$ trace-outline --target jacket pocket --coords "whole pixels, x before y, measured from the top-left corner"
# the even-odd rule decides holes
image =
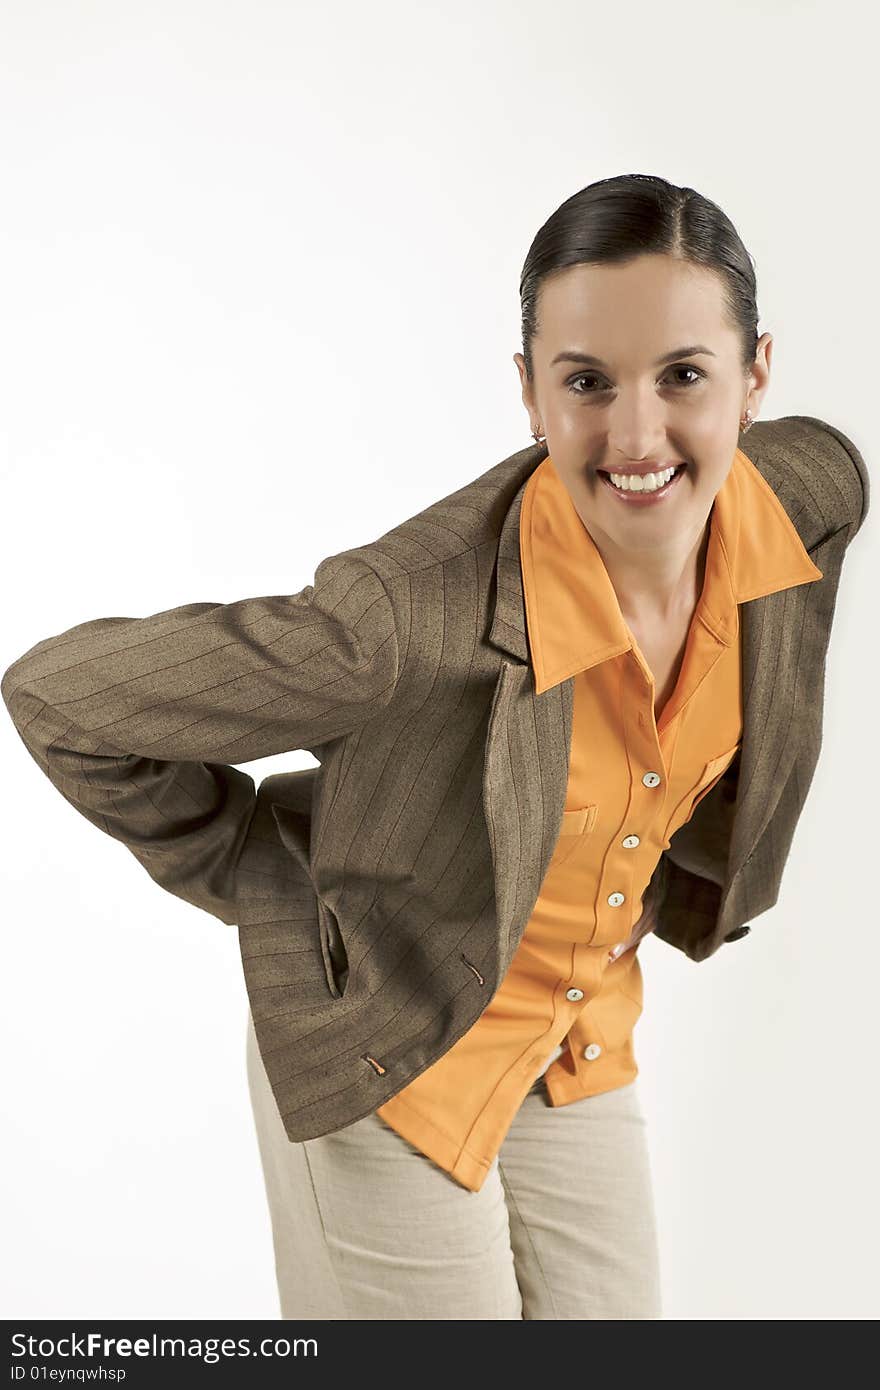
[[[328,986],[334,997],[340,999],[344,996],[349,976],[349,968],[347,954],[335,914],[320,897],[316,897],[321,947]]]
[[[578,808],[563,811],[559,834],[549,867],[557,867],[569,859],[594,828],[598,813],[598,803]]]

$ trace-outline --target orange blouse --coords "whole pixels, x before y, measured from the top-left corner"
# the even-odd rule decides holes
[[[642,896],[669,840],[734,759],[742,734],[739,602],[821,578],[786,511],[753,462],[739,449],[713,504],[702,592],[692,618],[677,684],[657,720],[653,676],[622,614],[604,563],[549,455],[533,472],[524,488],[519,535],[528,635],[537,694],[572,676],[574,700],[569,774],[561,830],[536,903],[506,975],[477,1022],[444,1055],[376,1110],[378,1115],[466,1189],[479,1191],[522,1100],[543,1073],[549,1104],[562,1105],[625,1085],[637,1076],[632,1033],[644,1005],[638,946],[609,963],[609,948],[627,939],[642,910]]]

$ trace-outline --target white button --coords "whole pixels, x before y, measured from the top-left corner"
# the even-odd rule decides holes
[[[630,848],[637,847],[640,843],[640,837],[635,834],[630,834],[625,837],[622,842],[623,847]]]
[[[566,993],[566,998],[572,1001],[579,1001],[584,997],[582,989],[576,988],[569,988]]]
[[[602,1050],[599,1044],[592,1043],[584,1048],[584,1057],[588,1060],[594,1060],[600,1055]]]
[[[619,892],[612,892],[607,899],[608,904],[615,907],[624,904],[625,898],[623,894]]]
[[[644,774],[642,778],[643,784],[647,787],[656,787],[661,781],[660,775],[654,771],[649,771]]]

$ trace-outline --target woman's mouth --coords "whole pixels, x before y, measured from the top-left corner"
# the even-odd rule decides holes
[[[604,486],[626,505],[645,506],[670,496],[677,486],[686,465],[679,464],[670,468],[642,476],[633,474],[627,475],[612,474],[604,470],[597,470]]]

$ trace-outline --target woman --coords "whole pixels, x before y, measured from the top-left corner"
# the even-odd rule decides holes
[[[776,901],[783,864],[819,753],[824,661],[843,556],[868,507],[868,475],[857,449],[840,431],[808,416],[752,425],[768,388],[772,337],[758,334],[753,265],[728,217],[705,197],[654,177],[624,176],[594,183],[563,203],[535,236],[522,276],[523,352],[514,357],[535,442],[377,539],[321,561],[313,583],[294,595],[186,605],[141,619],[97,619],[39,643],[5,672],[1,691],[22,738],[49,778],[82,814],[126,846],[162,887],[237,927],[248,996],[248,1074],[272,1220],[282,1317],[336,1319],[507,1319],[660,1318],[659,1266],[647,1146],[632,1039],[643,1001],[637,945],[651,931],[698,962],[749,931],[749,921]],[[254,782],[230,764],[306,747],[321,766]]]

